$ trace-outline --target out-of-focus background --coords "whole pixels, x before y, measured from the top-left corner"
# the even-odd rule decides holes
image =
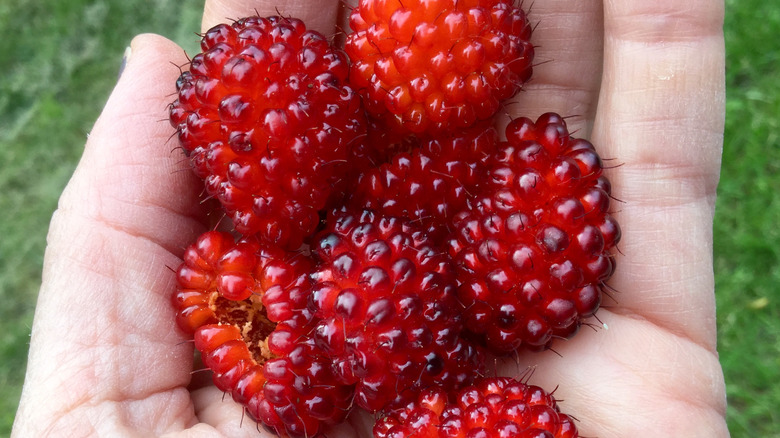
[[[202,0],[111,1],[87,0],[35,0],[20,2],[0,1],[0,437],[10,433],[23,381],[31,324],[41,272],[46,233],[51,213],[81,154],[85,139],[114,85],[124,50],[135,33],[152,32],[161,34],[181,44],[189,54],[197,50]],[[726,30],[728,99],[723,164],[715,222],[715,262],[720,358],[725,370],[729,401],[728,421],[733,437],[780,437],[780,293],[775,285],[780,284],[780,124],[780,31],[780,9],[758,0],[727,0]]]

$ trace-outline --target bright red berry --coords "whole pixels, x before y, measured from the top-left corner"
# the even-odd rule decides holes
[[[507,141],[489,162],[487,179],[468,209],[455,216],[453,223],[456,233],[450,240],[450,252],[458,268],[459,289],[457,295],[465,307],[465,322],[468,330],[484,337],[489,347],[496,352],[509,352],[521,346],[531,349],[547,349],[554,338],[568,338],[574,335],[584,319],[593,315],[600,305],[605,284],[615,270],[615,259],[609,252],[620,239],[620,228],[610,213],[610,184],[602,172],[602,162],[591,143],[571,137],[563,118],[549,112],[534,122],[526,118],[515,119],[506,129]]]
[[[477,185],[485,179],[485,162],[498,148],[498,134],[492,126],[480,125],[445,135],[441,135],[425,141],[418,141],[419,145],[410,151],[396,154],[391,161],[361,174],[350,202],[354,207],[371,209],[385,215],[406,218],[422,229],[437,243],[443,242],[451,232],[449,225],[453,216],[465,208]]]
[[[236,243],[229,233],[207,232],[186,250],[183,263],[177,271],[178,288],[173,297],[179,327],[192,334],[205,366],[212,370],[214,383],[220,389],[231,394],[234,400],[243,405],[250,416],[281,434],[296,437],[312,437],[319,431],[323,423],[336,423],[342,421],[350,410],[354,390],[353,386],[339,384],[330,370],[330,360],[308,335],[315,325],[313,315],[307,309],[311,286],[310,277],[313,267],[309,258],[265,245],[253,238],[246,238]]]
[[[208,195],[218,198],[239,232],[246,235],[256,234],[266,241],[295,250],[314,231],[319,222],[319,213],[345,184],[345,178],[355,167],[355,155],[366,154],[360,143],[366,134],[366,123],[360,99],[346,83],[349,67],[345,53],[334,49],[321,34],[306,29],[301,20],[279,17],[249,17],[230,24],[221,24],[206,32],[201,43],[202,52],[192,59],[189,70],[183,73],[177,81],[178,99],[170,106],[170,122],[177,130],[179,141],[190,158],[195,173],[204,179]]]
[[[366,108],[372,115],[384,118],[393,125],[417,133],[448,130],[470,126],[476,121],[489,119],[496,113],[502,100],[512,97],[531,76],[534,50],[530,42],[531,28],[526,15],[514,0],[360,0],[350,15],[350,26],[353,31],[347,38],[345,48],[352,61],[350,81],[364,98]]]
[[[436,385],[450,390],[466,384],[483,369],[481,353],[471,344],[461,338],[460,306],[455,297],[456,284],[452,265],[446,253],[432,246],[427,237],[406,221],[365,211],[339,210],[328,216],[325,230],[317,237],[313,250],[321,265],[316,273],[311,302],[319,322],[313,334],[316,344],[333,358],[335,373],[342,384],[357,384],[355,403],[371,412],[380,410],[402,393]]]
[[[373,430],[375,438],[575,438],[579,436],[572,418],[561,412],[553,396],[539,387],[528,385],[510,378],[480,378],[473,385],[449,394],[439,388],[428,388],[406,407],[392,412],[379,420]]]

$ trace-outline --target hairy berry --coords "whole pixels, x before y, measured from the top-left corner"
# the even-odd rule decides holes
[[[336,423],[342,421],[350,410],[354,389],[352,385],[339,385],[330,369],[330,360],[308,335],[317,322],[307,307],[311,288],[310,273],[314,269],[309,258],[266,245],[253,238],[245,238],[236,243],[232,235],[213,231],[204,234],[186,250],[183,263],[177,271],[178,288],[173,297],[179,328],[194,336],[195,346],[201,353],[202,361],[213,373],[213,381],[218,388],[231,394],[233,399],[242,405],[251,417],[282,434],[297,437],[313,437],[324,423]]]
[[[447,254],[432,246],[426,235],[406,221],[365,211],[338,210],[329,215],[326,228],[316,239],[314,253],[320,261],[311,298],[311,305],[319,322],[313,335],[317,345],[333,358],[335,373],[342,384],[356,384],[356,404],[370,411],[381,409],[405,391],[414,392],[433,384],[450,390],[467,383],[482,370],[482,355],[476,347],[460,337],[460,307],[455,297],[456,286],[453,268]]]
[[[353,31],[347,38],[345,48],[352,61],[350,81],[364,98],[367,111],[377,117],[383,118],[395,126],[414,133],[443,131],[470,126],[477,121],[491,118],[496,112],[501,101],[512,97],[531,76],[534,50],[530,42],[531,28],[525,13],[511,0],[460,1],[456,0],[360,0],[350,15],[350,26]]]
[[[537,386],[528,385],[510,378],[480,378],[472,385],[455,392],[448,393],[439,388],[428,388],[405,407],[391,412],[378,421],[373,430],[374,438],[575,438],[579,436],[572,418],[561,412],[553,396]]]
[[[207,193],[221,202],[239,232],[246,235],[255,234],[266,241],[295,250],[318,226],[320,213],[334,197],[338,197],[348,178],[358,168],[360,159],[367,154],[361,142],[366,133],[366,123],[359,96],[346,84],[349,69],[346,54],[331,47],[323,35],[306,29],[301,20],[278,17],[249,17],[230,24],[221,24],[207,31],[201,42],[202,52],[193,57],[189,68],[177,81],[178,99],[170,106],[170,121],[177,131],[180,144],[188,155],[195,173],[204,179]]]
[[[521,346],[536,350],[548,348],[554,338],[568,338],[574,335],[584,319],[593,315],[600,305],[605,282],[612,276],[616,262],[609,251],[619,241],[620,229],[610,213],[610,184],[602,172],[602,162],[591,143],[570,136],[564,120],[556,114],[547,113],[534,122],[526,118],[515,119],[506,129],[508,140],[489,162],[487,179],[467,209],[457,214],[452,222],[456,231],[449,243],[450,253],[456,262],[460,286],[457,295],[465,307],[465,322],[468,330],[485,338],[489,347],[496,352],[510,352]]]

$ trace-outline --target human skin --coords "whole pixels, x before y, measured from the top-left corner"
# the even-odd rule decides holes
[[[554,391],[564,411],[577,418],[581,435],[593,437],[727,437],[725,388],[717,353],[712,258],[712,222],[721,155],[725,97],[724,82],[723,1],[708,0],[534,0],[530,16],[538,24],[532,39],[537,48],[535,76],[515,100],[505,105],[504,124],[511,116],[535,117],[550,110],[564,115],[576,136],[590,139],[606,160],[616,199],[614,215],[623,229],[614,277],[594,330],[586,327],[571,341],[557,342],[552,351],[496,361],[497,374],[518,376],[533,368],[532,383]],[[171,138],[173,129],[164,121],[179,71],[173,64],[186,65],[183,49],[158,35],[141,35],[132,40],[132,56],[87,141],[84,154],[52,217],[41,287],[33,325],[27,374],[12,436],[90,436],[245,437],[273,436],[242,415],[242,409],[209,383],[207,373],[193,373],[193,345],[176,329],[169,299],[184,248],[212,225],[199,196],[201,188]],[[296,16],[328,36],[347,26],[341,1],[205,1],[203,30],[219,22],[252,14]],[[327,435],[342,437],[371,437],[372,416],[356,413]]]

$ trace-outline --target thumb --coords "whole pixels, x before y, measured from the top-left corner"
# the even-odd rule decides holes
[[[81,160],[62,196],[50,226],[42,283],[34,318],[27,373],[14,429],[17,436],[41,436],[59,430],[68,435],[94,434],[96,425],[106,426],[105,435],[123,424],[134,430],[155,432],[180,427],[193,419],[181,414],[191,411],[189,396],[184,386],[189,382],[192,359],[191,347],[180,344],[169,299],[175,280],[169,268],[178,266],[181,252],[203,229],[203,215],[198,201],[199,185],[171,137],[174,131],[167,122],[167,105],[173,100],[174,84],[180,70],[170,62],[186,63],[182,49],[160,36],[144,35],[134,38],[128,64],[89,137]],[[150,408],[161,415],[149,416]]]
[[[185,157],[178,151],[173,129],[168,122],[167,106],[175,99],[175,82],[180,72],[179,66],[187,62],[184,51],[172,42],[160,36],[147,34],[136,37],[131,44],[129,58],[119,81],[89,136],[82,159],[60,202],[59,211],[75,209],[93,218],[99,218],[111,225],[145,236],[175,253],[192,240],[185,234],[193,224],[186,225],[182,230],[181,216],[202,219],[198,196],[201,184],[189,170]]]

